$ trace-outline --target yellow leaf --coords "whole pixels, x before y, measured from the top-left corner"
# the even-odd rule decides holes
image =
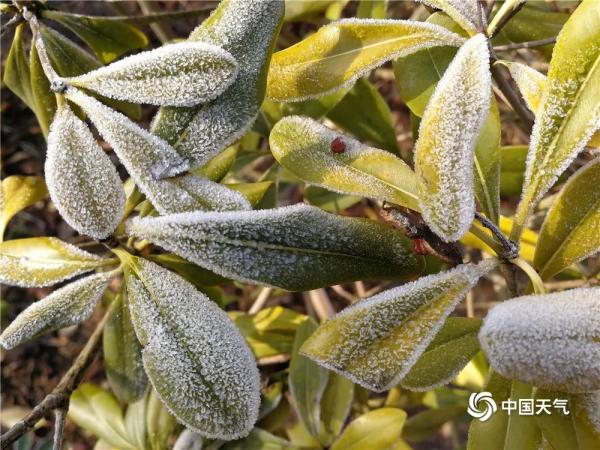
[[[43,178],[36,176],[24,176],[14,175],[3,179],[0,194],[0,242],[2,241],[2,237],[7,224],[13,216],[23,209],[45,198],[48,194],[47,188]]]

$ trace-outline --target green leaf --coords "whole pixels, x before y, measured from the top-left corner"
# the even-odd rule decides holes
[[[8,223],[17,213],[43,199],[49,194],[43,177],[39,176],[29,176],[13,175],[3,179],[1,183],[0,200],[0,243],[2,240],[4,232]]]
[[[24,342],[44,333],[77,324],[89,317],[102,295],[114,273],[110,272],[91,275],[71,283],[55,291],[43,299],[32,304],[17,316],[0,336],[0,344],[6,349],[11,349]]]
[[[500,180],[500,192],[501,196],[506,197],[515,196],[521,194],[524,177],[528,147],[524,145],[513,145],[511,146],[504,146],[500,148],[501,169]]]
[[[266,78],[272,51],[283,17],[284,4],[282,0],[269,1],[223,0],[215,10],[190,36],[189,40],[206,42],[220,47],[233,55],[239,66],[239,73],[234,83],[217,99],[207,104],[191,108],[161,108],[153,123],[153,132],[174,146],[179,153],[186,158],[192,168],[199,167],[243,136],[255,120],[257,114],[264,97]]]
[[[354,396],[354,384],[346,378],[334,372],[329,372],[328,382],[321,399],[321,434],[318,439],[325,445],[329,446],[341,432],[351,409]]]
[[[416,192],[416,179],[414,173],[406,163],[389,152],[366,146],[355,140],[340,134],[310,119],[297,116],[292,116],[280,120],[272,130],[269,141],[272,154],[279,163],[306,182],[341,193],[364,196],[392,202],[415,210],[419,210]],[[331,148],[332,142],[339,138],[345,144],[344,153],[334,153]]]
[[[253,356],[239,332],[223,311],[189,283],[177,275],[149,261],[127,255],[124,260],[127,264],[126,278],[129,307],[136,334],[143,348],[142,357],[147,375],[162,400],[173,414],[190,429],[210,438],[231,439],[247,435],[257,418],[260,399],[259,376]]]
[[[220,182],[225,177],[232,167],[237,157],[238,151],[238,147],[234,145],[227,148],[208,161],[205,165],[200,168],[192,170],[192,173],[204,176],[215,182]]]
[[[148,439],[151,450],[163,450],[167,448],[167,444],[172,434],[178,426],[176,419],[171,415],[160,399],[154,388],[150,387],[147,397],[146,417],[146,423]]]
[[[263,418],[276,409],[279,405],[283,397],[282,393],[283,387],[283,382],[277,382],[265,387],[261,391],[261,403],[259,411],[259,420]]]
[[[276,209],[240,212],[206,213],[198,212],[151,218],[134,218],[128,225],[128,233],[151,241],[203,267],[229,278],[246,282],[270,285],[289,290],[308,290],[359,279],[414,277],[423,270],[423,259],[413,254],[410,241],[394,229],[368,220],[335,216],[313,207],[300,204]]]
[[[284,354],[291,353],[294,341],[294,337],[299,324],[305,320],[306,316],[289,309],[277,306],[275,307],[265,308],[255,314],[245,314],[235,311],[229,312],[230,316],[246,340],[257,359]]]
[[[40,23],[40,33],[44,42],[48,56],[52,66],[61,77],[71,77],[83,74],[103,66],[98,60],[78,45],[60,33]],[[126,114],[126,115],[135,119],[141,119],[141,110],[139,105],[103,97],[91,94],[103,102]],[[54,95],[49,89],[49,84],[40,66],[40,72],[47,85],[46,91],[54,100]]]
[[[138,450],[133,442],[129,439],[120,405],[117,399],[109,392],[96,385],[89,383],[84,383],[77,388],[71,396],[69,404],[69,418],[74,421],[77,425],[89,431],[100,439],[120,450]]]
[[[368,389],[380,392],[391,388],[405,377],[432,341],[455,306],[478,280],[495,266],[495,260],[488,260],[478,265],[461,265],[454,269],[434,275],[423,277],[416,281],[388,290],[350,306],[330,320],[321,325],[302,347],[301,352],[320,364],[345,376]]]
[[[388,0],[360,0],[357,10],[357,17],[362,18],[385,19],[387,14]]]
[[[480,21],[478,7],[476,2],[460,0],[417,0],[420,2],[433,8],[441,10],[449,16],[467,32],[472,36],[477,33],[477,25]]]
[[[583,1],[573,13],[563,28],[555,46],[548,73],[548,89],[539,107],[531,138],[522,197],[515,218],[515,224],[510,238],[517,239],[527,218],[537,203],[581,150],[600,126],[600,48],[598,44],[600,37],[600,27],[596,26],[600,18],[600,3],[593,1]]]
[[[321,27],[317,32],[293,46],[274,54],[269,74],[267,89],[267,97],[277,101],[298,101],[325,95],[352,84],[355,80],[389,60],[410,54],[425,48],[440,46],[459,46],[465,41],[462,37],[439,26],[415,21],[395,20],[344,19]]]
[[[394,126],[392,122],[390,109],[378,90],[366,78],[359,78],[354,86],[332,110],[327,113],[329,119],[361,140],[371,141],[376,147],[385,149],[398,155],[399,149]]]
[[[64,220],[81,234],[85,234],[97,239],[105,239],[115,230],[121,219],[124,212],[125,194],[120,178],[110,159],[98,144],[86,124],[75,115],[68,105],[64,104],[58,110],[50,130],[46,160],[44,169],[51,198]]]
[[[491,392],[498,409],[487,421],[481,421],[476,419],[472,420],[468,435],[467,450],[510,450],[514,449],[525,450],[539,450],[541,443],[541,434],[534,417],[529,415],[520,415],[514,412],[509,415],[504,409],[500,408],[501,402],[509,400],[519,403],[519,399],[529,399],[533,398],[532,386],[520,382],[507,380],[492,371],[490,381],[486,387],[486,391]],[[481,401],[477,405],[481,411],[485,411],[489,406],[486,402]]]
[[[336,0],[315,0],[309,1],[287,0],[285,2],[285,21],[293,21],[305,19],[319,14],[323,12],[332,4],[336,2]]]
[[[134,331],[128,306],[125,289],[113,300],[117,305],[110,315],[104,328],[103,337],[103,352],[105,372],[112,390],[119,399],[126,403],[130,403],[140,398],[146,393],[147,379],[143,366],[141,352],[141,348]]]
[[[600,191],[600,159],[596,159],[583,167],[570,178],[549,210],[540,232],[534,259],[535,266],[540,269],[540,276],[545,279],[559,272],[572,264],[597,252],[600,247]]]
[[[399,409],[393,408],[379,408],[362,415],[353,421],[333,444],[330,450],[361,450],[367,447],[371,450],[387,450],[399,442],[403,427],[407,416],[405,412]]]
[[[481,325],[481,320],[455,317],[449,317],[446,322],[426,349],[402,380],[400,385],[407,389],[421,391],[430,390],[435,387],[448,383],[454,378],[480,349],[477,333]]]
[[[550,294],[525,296],[510,300],[496,306],[489,312],[479,334],[480,343],[494,370],[506,377],[519,380],[545,388],[573,393],[588,392],[600,389],[600,323],[597,319],[600,312],[600,288],[581,288]]]
[[[456,241],[467,232],[472,221],[475,208],[473,194],[473,178],[474,151],[478,134],[484,124],[490,101],[491,79],[489,68],[487,41],[483,35],[478,34],[461,47],[436,87],[421,121],[419,131],[419,137],[415,145],[415,168],[420,205],[423,217],[432,230],[445,241]]]
[[[227,442],[222,447],[218,447],[222,450],[300,450],[303,448],[292,444],[289,442],[266,431],[259,428],[254,428],[247,437],[236,441]]]
[[[261,202],[267,193],[268,190],[274,187],[274,183],[271,181],[261,181],[263,182],[243,183],[230,183],[226,184],[227,188],[231,189],[242,194],[248,201],[252,207],[252,208],[256,208]]]
[[[50,84],[44,72],[37,50],[36,42],[34,40],[31,45],[30,56],[30,66],[31,86],[34,108],[33,108],[44,137],[48,136],[50,126],[53,120],[57,107],[56,96],[51,90]]]
[[[30,70],[23,39],[23,31],[25,28],[25,24],[20,24],[15,28],[15,32],[8,56],[7,57],[4,69],[3,83],[13,92],[31,109],[35,111],[34,97],[32,92],[30,78]]]
[[[316,330],[318,325],[309,317],[298,326],[295,336],[289,368],[289,381],[288,381],[294,404],[300,419],[304,426],[314,437],[318,437],[320,432],[320,402],[327,384],[328,378],[328,371],[304,356],[298,353],[300,348],[307,338]]]
[[[505,0],[500,6],[494,14],[492,19],[487,27],[486,34],[489,36],[494,36],[497,32],[498,28],[503,26],[510,22],[510,18],[522,7],[522,5],[527,0]]]
[[[210,271],[191,263],[176,255],[167,253],[158,255],[154,254],[148,255],[147,258],[154,262],[175,272],[198,287],[203,286],[213,286],[227,282],[227,279]]]
[[[466,414],[466,405],[451,405],[426,410],[418,413],[410,417],[406,422],[401,436],[411,442],[418,442],[432,438],[439,432],[439,428],[444,424]]]
[[[146,401],[145,397],[133,402],[129,402],[124,419],[125,427],[129,440],[134,443],[136,448],[140,450],[148,449],[146,435],[146,420],[145,416],[146,408]]]
[[[69,78],[65,81],[72,86],[89,89],[107,97],[137,103],[171,106],[193,106],[215,99],[234,82],[238,72],[238,66],[233,56],[229,53],[217,46],[201,42],[180,42],[130,56],[119,61],[73,78]]]
[[[549,399],[553,405],[555,400],[567,400],[568,415],[563,414],[560,409],[554,409],[551,414],[541,414],[534,416],[546,440],[551,444],[553,450],[592,450],[600,447],[600,429],[593,425],[592,416],[598,412],[599,393],[580,395],[570,395],[559,392],[538,389],[535,393],[535,399]],[[587,409],[587,403],[595,409]]]
[[[60,11],[45,9],[42,13],[42,18],[55,21],[68,28],[86,43],[90,47],[103,63],[109,63],[123,54],[131,50],[143,48],[147,46],[149,42],[146,36],[137,28],[122,21],[116,21],[96,16],[89,16],[67,13]]]
[[[11,240],[0,243],[0,282],[10,285],[25,287],[33,287],[48,286],[90,271],[96,268],[110,264],[113,260],[105,259],[80,249],[75,246],[53,237],[40,237]]]
[[[319,208],[329,212],[339,213],[341,211],[351,207],[361,201],[363,197],[343,195],[315,186],[308,186],[304,189],[303,194],[304,200],[309,204],[319,207]]]

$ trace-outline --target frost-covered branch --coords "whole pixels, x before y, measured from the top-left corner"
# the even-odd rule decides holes
[[[53,90],[55,90],[55,80],[61,79],[52,66],[49,60],[44,42],[39,31],[39,24],[36,15],[24,7],[22,15],[25,20],[29,23],[32,33],[36,48],[44,73],[50,82]]]

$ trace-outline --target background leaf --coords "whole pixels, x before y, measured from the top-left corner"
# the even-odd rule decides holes
[[[325,445],[330,445],[340,433],[344,426],[351,409],[354,396],[354,384],[346,378],[330,370],[326,387],[321,399],[321,434],[318,439]]]
[[[2,241],[4,232],[9,221],[20,211],[43,199],[49,194],[43,177],[37,176],[29,176],[13,175],[3,179],[1,184],[0,207],[0,241]]]
[[[381,408],[369,412],[360,416],[351,423],[337,440],[331,445],[331,450],[358,450],[363,449],[365,444],[372,450],[386,450],[391,448],[400,441],[400,437],[406,418],[406,413],[400,409],[392,408]]]
[[[459,0],[417,0],[420,2],[433,8],[438,9],[444,12],[449,16],[467,32],[472,36],[477,33],[477,25],[479,22],[478,8],[475,2]]]

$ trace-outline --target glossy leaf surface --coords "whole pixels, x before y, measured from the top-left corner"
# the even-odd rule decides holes
[[[0,241],[1,241],[8,222],[20,211],[47,197],[48,191],[43,177],[35,176],[27,176],[13,175],[3,179],[1,183],[0,202]]]
[[[363,449],[366,444],[370,450],[386,450],[391,448],[400,441],[400,436],[407,416],[405,412],[399,409],[393,408],[381,408],[369,412],[360,416],[349,424],[340,437],[331,445],[331,450],[358,450]]]

